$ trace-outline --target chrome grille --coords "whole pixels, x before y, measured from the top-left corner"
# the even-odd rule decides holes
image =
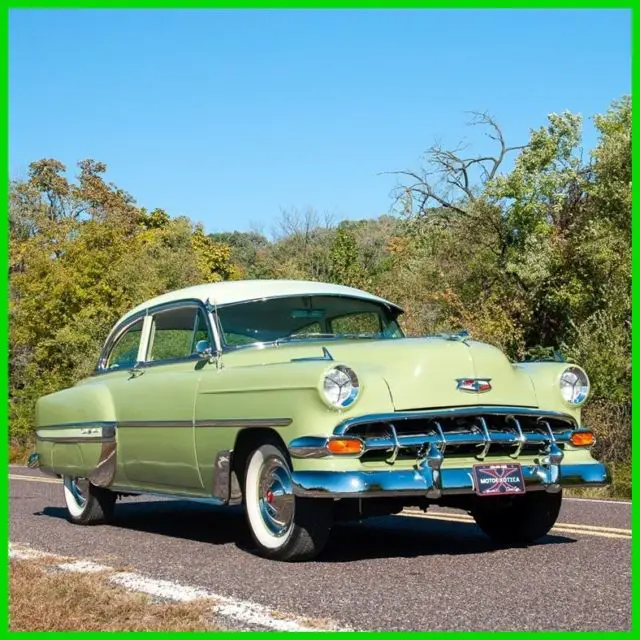
[[[550,445],[561,445],[568,442],[576,427],[575,421],[569,416],[535,410],[507,407],[471,407],[439,411],[401,412],[376,416],[370,415],[346,421],[335,430],[335,434],[361,437],[364,443],[363,460],[374,459],[421,458],[431,446],[435,446],[442,455],[472,455],[481,460],[488,455],[508,455],[515,457],[521,455],[547,452]]]

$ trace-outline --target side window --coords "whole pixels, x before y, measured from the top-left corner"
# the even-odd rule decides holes
[[[380,317],[377,313],[369,312],[364,313],[355,313],[331,319],[332,332],[343,334],[378,334],[381,330],[381,324]]]
[[[195,346],[198,342],[203,340],[208,342],[210,346],[214,346],[209,331],[206,319],[204,314],[200,308],[197,315],[197,321],[193,343],[192,352],[195,352]]]
[[[157,361],[179,359],[189,357],[195,353],[195,345],[200,340],[210,340],[204,313],[198,308],[193,306],[167,310],[153,315],[153,322],[148,351],[148,361]]]
[[[137,361],[137,357],[142,333],[143,319],[141,318],[130,326],[118,339],[112,348],[106,360],[105,369],[131,368]]]

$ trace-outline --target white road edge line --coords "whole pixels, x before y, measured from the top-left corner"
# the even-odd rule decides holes
[[[55,557],[54,555],[27,547],[21,546],[17,546],[10,542],[9,545],[9,559],[24,560],[28,560],[41,559]]]
[[[313,632],[326,631],[354,631],[350,627],[340,626],[336,622],[321,620],[317,626],[313,626],[314,620],[281,613],[261,604],[220,595],[202,588],[184,585],[171,581],[152,578],[133,572],[117,571],[109,577],[109,581],[133,592],[140,592],[159,598],[175,602],[189,602],[199,599],[211,600],[213,609],[216,615],[231,619],[250,628],[260,627],[275,631]],[[52,566],[59,570],[77,573],[93,573],[115,570],[111,567],[90,561],[70,558],[38,550],[25,545],[9,542],[9,559],[21,560],[54,559],[64,561]]]
[[[56,565],[56,568],[66,572],[79,573],[96,573],[111,570],[111,567],[86,560],[78,560],[64,563]]]

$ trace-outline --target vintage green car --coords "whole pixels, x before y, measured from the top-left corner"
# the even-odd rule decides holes
[[[470,339],[465,333],[417,338],[405,337],[397,320],[403,311],[393,303],[357,289],[315,282],[263,280],[205,284],[161,295],[136,307],[117,322],[107,339],[93,375],[70,388],[42,397],[37,404],[37,448],[31,463],[44,472],[62,477],[69,520],[83,525],[102,522],[112,517],[117,497],[149,493],[203,500],[216,504],[243,504],[258,554],[283,560],[312,559],[325,545],[333,522],[397,513],[407,506],[445,505],[469,511],[483,531],[500,544],[531,542],[545,535],[557,521],[563,487],[601,486],[607,483],[606,469],[589,454],[594,434],[580,425],[580,408],[589,394],[589,380],[580,367],[559,362],[512,363],[498,348]]]

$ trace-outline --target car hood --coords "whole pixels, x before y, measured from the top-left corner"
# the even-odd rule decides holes
[[[373,365],[386,381],[396,410],[414,410],[426,408],[477,405],[511,405],[527,407],[537,407],[538,403],[531,377],[516,364],[511,363],[499,349],[487,344],[471,340],[462,341],[439,337],[413,338],[395,340],[345,342],[326,345],[333,358],[352,367],[358,373],[358,363]],[[482,383],[483,391],[467,391],[459,388],[459,380],[487,380],[490,387]]]

